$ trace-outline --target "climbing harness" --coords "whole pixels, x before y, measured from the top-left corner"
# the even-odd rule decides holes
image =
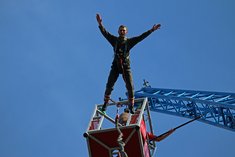
[[[129,57],[129,55],[127,53],[127,38],[124,38],[125,46],[124,44],[124,49],[123,51],[120,47],[118,51],[117,48],[118,50],[118,40],[116,41],[114,49],[114,54],[116,58],[117,56],[118,61],[121,66],[121,68],[123,76],[124,81],[126,82],[126,79],[124,73],[125,72],[124,69],[123,65],[125,64],[124,61],[125,59],[126,61]],[[117,53],[120,52],[122,53]]]
[[[124,58],[128,58],[127,51],[127,38],[124,38],[125,45],[124,49],[125,50],[119,49],[120,52],[123,52],[123,56]],[[114,54],[118,56],[116,57],[121,57],[117,52],[118,43],[118,39],[115,44],[114,50]]]
[[[127,53],[128,49],[127,38],[124,38],[124,41],[123,41],[125,45],[124,44],[124,49],[121,49],[121,48],[118,50],[117,51],[118,47],[118,40],[116,41],[114,49],[114,53],[115,57],[117,57],[119,65],[121,66],[120,69],[121,67],[122,76],[125,83],[126,85],[127,83],[126,72],[124,66],[129,58],[129,54]],[[129,109],[130,109],[132,114],[134,113],[133,108],[134,97],[129,97],[129,103],[130,101]],[[117,53],[120,52],[122,53]]]

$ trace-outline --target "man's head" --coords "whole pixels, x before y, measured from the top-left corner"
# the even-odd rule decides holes
[[[127,33],[127,27],[123,25],[120,25],[119,28],[118,32],[120,37],[125,37]]]

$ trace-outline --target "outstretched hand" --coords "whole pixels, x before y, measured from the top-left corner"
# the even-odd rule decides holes
[[[97,12],[96,17],[97,21],[99,25],[102,25],[102,18],[101,17]]]
[[[160,29],[161,25],[162,24],[155,24],[152,28],[151,30],[154,31],[158,29]]]

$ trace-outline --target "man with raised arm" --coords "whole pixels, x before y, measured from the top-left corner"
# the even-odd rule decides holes
[[[111,93],[113,89],[114,85],[118,78],[119,74],[122,74],[123,79],[125,83],[128,94],[129,105],[130,113],[134,114],[134,89],[131,70],[130,63],[130,50],[138,43],[144,39],[151,34],[151,33],[160,28],[161,24],[156,24],[149,30],[138,36],[130,38],[127,38],[126,35],[128,31],[126,26],[122,25],[119,26],[118,32],[119,36],[118,37],[111,34],[105,29],[102,23],[102,19],[100,15],[98,14],[97,13],[96,17],[99,27],[100,30],[103,35],[108,41],[112,46],[114,51],[114,57],[109,75],[104,96],[104,103],[101,110],[106,111],[107,104],[110,98]]]

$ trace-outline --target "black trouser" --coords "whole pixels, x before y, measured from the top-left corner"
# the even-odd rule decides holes
[[[119,74],[122,74],[124,82],[125,82],[126,88],[128,92],[128,97],[129,99],[133,99],[134,97],[134,88],[133,83],[131,70],[130,68],[126,68],[122,67],[121,72],[119,67],[118,69],[118,66],[113,65],[110,71],[107,83],[106,85],[105,96],[110,96],[113,89],[114,89],[114,85],[117,80],[119,76]]]

